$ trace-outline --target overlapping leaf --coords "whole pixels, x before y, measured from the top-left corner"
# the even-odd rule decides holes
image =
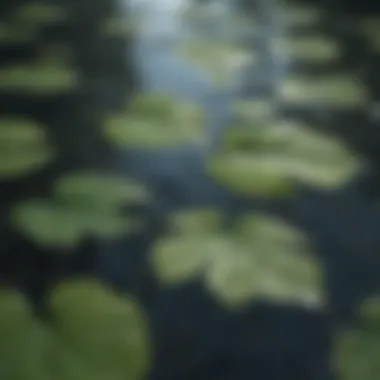
[[[292,228],[278,221],[267,218],[256,219],[248,216],[239,222],[234,233],[232,235],[212,233],[195,236],[191,233],[185,233],[167,236],[158,242],[152,253],[152,264],[159,279],[166,284],[177,284],[198,276],[203,277],[205,286],[223,303],[229,307],[238,307],[255,299],[262,298],[283,301],[300,302],[313,307],[319,307],[324,303],[321,268],[308,254],[308,247],[304,239]]]
[[[140,380],[146,372],[150,363],[150,343],[145,316],[134,299],[115,295],[99,283],[88,280],[63,283],[50,299],[54,320],[48,324],[35,320],[24,297],[10,291],[2,290],[0,294],[0,357],[2,378],[18,380],[122,380],[126,378]]]

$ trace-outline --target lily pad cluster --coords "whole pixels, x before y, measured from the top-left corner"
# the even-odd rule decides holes
[[[146,318],[137,301],[128,296],[118,296],[100,282],[89,279],[63,282],[47,300],[52,316],[51,323],[44,323],[35,318],[27,300],[17,292],[4,289],[0,289],[0,374],[2,378],[22,380],[121,380],[126,378],[134,380],[142,379],[149,367],[151,359],[151,347]]]
[[[135,98],[124,113],[110,115],[105,122],[105,133],[106,137],[119,147],[124,148],[152,149],[175,148],[180,146],[202,142],[204,135],[204,126],[205,116],[203,111],[199,106],[189,102],[177,100],[172,97],[163,95],[143,95]]]
[[[151,262],[157,276],[163,285],[170,286],[177,285],[195,278],[201,278],[207,290],[213,294],[219,301],[227,307],[240,307],[254,299],[269,299],[278,302],[300,302],[311,307],[320,307],[323,303],[321,270],[316,262],[306,254],[308,250],[307,244],[297,231],[277,220],[256,216],[246,216],[238,221],[233,231],[227,232],[215,225],[213,229],[209,228],[208,233],[194,234],[192,229],[180,231],[176,230],[159,240],[152,251]],[[199,218],[203,215],[200,210]]]
[[[122,213],[122,206],[135,202],[149,202],[149,195],[145,187],[133,181],[92,172],[74,172],[62,177],[56,184],[53,199],[32,199],[21,202],[13,207],[11,217],[15,226],[22,234],[44,246],[55,247],[67,247],[72,248],[78,245],[84,238],[89,236],[101,239],[112,239],[126,234],[138,227],[138,221],[132,219]]]

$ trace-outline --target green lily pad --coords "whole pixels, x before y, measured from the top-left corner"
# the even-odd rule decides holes
[[[378,359],[378,354],[380,347],[380,335],[372,331],[342,330],[336,335],[335,340],[333,354],[333,361],[339,375],[342,380],[351,380],[364,379],[373,380],[378,379],[380,372],[380,363]]]
[[[185,45],[181,45],[178,51],[180,56],[188,60],[210,75],[213,81],[217,85],[228,85],[235,78],[235,74],[243,67],[249,64],[255,59],[254,55],[238,47],[214,41],[207,42],[194,40]]]
[[[281,58],[294,61],[298,61],[314,63],[324,63],[333,61],[339,59],[341,52],[340,46],[338,42],[330,38],[319,35],[308,36],[300,35],[300,36],[284,39],[286,38],[281,38],[275,41],[274,47],[277,58]]]
[[[184,144],[195,143],[201,142],[204,136],[204,127],[203,123],[205,119],[203,111],[196,105],[186,102],[174,101],[172,98],[164,96],[145,96],[134,100],[129,110],[126,114],[118,114],[110,116],[105,123],[105,133],[107,138],[121,147],[126,147],[146,149],[165,148],[174,148]]]
[[[24,25],[15,25],[11,23],[0,22],[0,42],[3,44],[16,44],[20,43],[21,44],[31,42],[35,40],[37,33],[33,30],[31,30]]]
[[[32,147],[25,149],[11,149],[8,151],[0,151],[0,179],[11,179],[24,176],[29,173],[42,169],[54,159],[55,155],[52,150],[47,147]]]
[[[134,226],[130,219],[119,216],[115,213],[101,212],[88,208],[69,207],[71,205],[63,205],[47,201],[31,200],[33,201],[26,201],[15,206],[12,211],[12,221],[15,227],[22,233],[29,238],[43,245],[48,246],[73,248],[79,244],[83,238],[92,235],[105,239],[118,237],[130,231]]]
[[[248,214],[243,216],[236,222],[235,229],[239,237],[249,244],[254,244],[261,240],[268,244],[269,249],[274,246],[291,251],[299,251],[299,249],[305,250],[307,247],[307,240],[304,234],[298,229],[276,217],[257,214],[252,215]]]
[[[159,280],[164,284],[173,285],[185,282],[202,273],[212,262],[212,257],[216,252],[223,251],[226,241],[219,236],[211,235],[206,235],[182,234],[175,236],[169,236],[160,240],[155,245],[151,257],[151,263]]]
[[[278,94],[280,100],[286,104],[294,104],[302,106],[310,106],[337,107],[341,108],[362,107],[368,104],[369,96],[368,92],[364,86],[353,76],[346,75],[334,76],[326,76],[323,78],[314,78],[301,75],[286,78],[283,83],[279,85]]]
[[[207,170],[211,178],[235,192],[248,196],[281,196],[293,193],[293,181],[289,174],[289,169],[284,170],[284,166],[281,162],[282,158],[275,157],[268,155],[267,157],[248,153],[232,153],[228,154],[220,154],[210,158],[207,164]]]
[[[287,26],[291,28],[308,26],[313,27],[317,26],[321,20],[323,12],[320,8],[313,6],[298,5],[294,5],[286,4],[282,11],[282,15]]]
[[[21,23],[32,24],[36,25],[51,24],[66,21],[68,16],[67,8],[61,5],[55,4],[49,4],[45,2],[37,1],[29,1],[27,4],[21,5],[17,7],[13,16],[15,20]]]
[[[62,65],[53,64],[39,64],[41,65],[19,66],[14,66],[2,68],[0,70],[0,89],[4,91],[14,91],[31,92],[37,95],[55,94],[69,91],[75,89],[78,83],[78,74],[75,70]]]
[[[189,234],[194,233],[199,235],[208,234],[216,232],[221,228],[223,221],[223,217],[221,213],[217,210],[208,208],[200,209],[183,210],[175,213],[170,216],[169,222],[171,227],[173,231],[177,231],[180,233]]]
[[[237,235],[234,243],[229,245],[229,250],[225,250],[224,254],[215,259],[206,272],[205,277],[206,286],[225,306],[234,308],[242,306],[256,299],[265,299],[280,302],[296,302],[314,308],[319,308],[324,305],[323,283],[322,272],[317,262],[309,256],[307,250],[302,246],[281,244],[280,240],[273,242],[271,234],[260,235],[260,231],[256,231],[251,239],[241,240]]]
[[[247,99],[241,100],[234,102],[233,106],[233,110],[236,117],[240,120],[248,122],[257,122],[268,121],[272,120],[275,115],[275,105],[271,99],[254,98],[252,99]]]
[[[80,206],[86,206],[101,210],[105,209],[116,210],[126,204],[135,203],[147,203],[151,198],[147,188],[141,184],[129,179],[121,178],[105,174],[97,173],[89,171],[73,172],[60,178],[55,185],[55,194],[58,199],[73,204],[77,204]]]
[[[119,379],[126,378],[139,380],[144,376],[149,368],[151,357],[151,346],[146,317],[139,305],[134,299],[126,296],[118,296],[104,286],[90,280],[78,280],[62,284],[56,289],[50,301],[55,320],[56,331],[84,360],[100,371],[111,375],[110,379]],[[116,377],[115,374],[119,374],[125,377]]]
[[[20,369],[19,355],[26,343],[31,330],[33,328],[32,313],[31,309],[25,298],[17,292],[1,288],[0,293],[0,374],[2,378],[11,379]],[[27,377],[21,380],[27,380]]]

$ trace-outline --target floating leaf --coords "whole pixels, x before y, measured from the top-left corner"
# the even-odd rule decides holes
[[[380,52],[380,40],[379,36],[380,26],[380,18],[375,16],[375,17],[371,16],[373,17],[368,17],[364,18],[364,20],[359,21],[359,25],[361,25],[361,28],[364,35],[367,39],[374,50],[376,52]]]
[[[295,61],[299,61],[315,63],[326,63],[338,59],[341,53],[339,43],[336,41],[323,36],[316,35],[308,36],[301,35],[301,36],[289,38],[288,39],[282,38],[274,41],[274,47],[276,56],[276,59],[285,59]]]
[[[266,120],[270,120],[274,117],[275,113],[275,105],[272,100],[268,99],[254,98],[252,99],[246,99],[237,101],[233,104],[233,108],[235,115],[240,120],[250,122],[256,121],[261,122]]]
[[[215,41],[209,43],[202,41],[194,41],[180,47],[179,54],[210,74],[216,84],[229,84],[237,71],[252,62],[254,59],[253,55],[245,50],[235,46],[219,43]]]
[[[316,261],[308,256],[304,245],[299,242],[291,244],[283,238],[276,241],[275,237],[268,233],[264,234],[262,229],[252,232],[252,237],[244,240],[236,236],[235,244],[229,244],[229,250],[225,250],[209,267],[205,275],[206,285],[217,298],[229,307],[239,307],[255,299],[265,299],[275,301],[301,303],[318,309],[324,303],[322,273],[321,269]]]
[[[342,330],[336,335],[333,353],[334,364],[341,379],[344,380],[354,380],[361,379],[375,380],[379,378],[380,370],[380,363],[378,359],[378,353],[380,349],[380,335],[371,331]]]
[[[174,213],[170,218],[170,224],[172,229],[181,233],[186,233],[207,234],[211,233],[216,232],[221,228],[223,222],[223,218],[220,212],[214,209],[197,209],[185,210]]]
[[[128,113],[112,115],[106,120],[105,127],[105,134],[111,141],[122,147],[126,147],[147,149],[176,147],[185,144],[197,142],[202,140],[204,133],[203,120],[204,122],[204,114],[199,107],[191,103],[174,101],[172,98],[161,96],[145,96],[140,99],[135,99]]]
[[[12,214],[12,220],[15,226],[27,237],[43,245],[58,247],[75,247],[81,242],[82,238],[91,235],[102,238],[113,238],[129,232],[133,225],[128,218],[124,218],[114,214],[104,213],[91,209],[72,207],[51,202],[34,200],[35,201],[26,201],[14,207]]]
[[[53,151],[46,147],[33,147],[25,149],[12,149],[0,152],[0,179],[8,179],[17,177],[21,177],[33,171],[39,170],[52,161],[55,155],[54,155]]]
[[[129,19],[124,15],[108,18],[105,22],[102,28],[102,32],[108,37],[117,36],[129,36],[136,28],[136,23],[131,20],[133,19]]]
[[[282,10],[282,15],[284,19],[285,25],[291,28],[302,27],[308,26],[313,27],[317,26],[321,19],[323,11],[317,7],[300,5],[292,5],[286,4]]]
[[[222,149],[226,152],[234,152],[239,153],[248,152],[252,153],[267,152],[273,151],[279,153],[289,146],[289,137],[283,128],[279,128],[269,125],[244,126],[240,126],[229,128],[223,136]]]
[[[51,24],[59,22],[66,21],[68,15],[67,12],[67,8],[61,5],[55,4],[49,4],[42,2],[36,1],[32,1],[25,4],[17,7],[14,16],[16,21],[21,23],[32,24]]]
[[[92,207],[95,209],[109,209],[116,210],[123,205],[131,203],[144,203],[150,200],[150,195],[146,187],[141,184],[129,179],[121,178],[109,175],[86,171],[73,172],[60,178],[56,183],[55,188],[55,193],[58,199],[74,204]]]
[[[368,104],[369,95],[367,91],[357,78],[353,76],[325,76],[321,78],[313,78],[301,76],[288,77],[283,83],[279,85],[278,92],[280,100],[288,104],[315,106],[332,107],[360,107]]]
[[[126,378],[139,380],[147,372],[151,357],[149,333],[145,316],[135,300],[126,296],[118,296],[106,288],[93,281],[79,280],[62,284],[55,291],[51,299],[51,303],[58,334],[86,360],[92,367],[109,373],[112,379]],[[112,374],[118,374],[122,377],[112,377]]]
[[[265,215],[248,215],[241,216],[237,222],[235,227],[239,236],[243,238],[246,242],[254,244],[261,240],[268,244],[268,248],[270,249],[274,247],[285,249],[289,251],[299,251],[300,247],[303,251],[307,246],[307,242],[304,234],[296,228],[278,218]]]
[[[13,66],[0,69],[0,89],[8,91],[16,91],[31,92],[37,94],[54,94],[71,90],[77,86],[78,82],[78,73],[74,70],[64,66],[47,64],[40,64],[42,65],[18,66]]]
[[[260,290],[257,286],[257,278],[253,275],[252,266],[253,262],[249,256],[237,250],[238,246],[232,246],[229,243],[230,252],[222,253],[217,260],[214,260],[213,265],[210,266],[205,274],[205,284],[208,290],[219,300],[230,307],[239,307],[253,300],[254,298],[261,297]]]
[[[42,126],[26,119],[13,117],[14,118],[4,118],[0,119],[0,178],[6,178],[6,179],[23,176],[29,172],[40,169],[53,160],[54,154],[52,147],[46,143],[44,130]]]
[[[285,166],[281,164],[282,158],[278,157],[251,154],[239,153],[233,153],[229,154],[220,154],[210,158],[207,164],[207,171],[212,178],[233,191],[249,196],[280,196],[289,194],[293,192],[293,181],[289,174],[289,168]]]
[[[36,37],[36,33],[32,30],[28,30],[24,25],[15,25],[11,23],[0,22],[0,42],[3,44],[15,44],[20,43],[20,44],[29,42],[33,41]]]
[[[152,254],[152,265],[159,280],[165,284],[175,284],[184,282],[203,272],[211,262],[213,255],[220,251],[222,252],[224,248],[225,240],[217,236],[209,235],[201,236],[190,234],[191,235],[183,234],[185,235],[172,236],[162,239],[155,244]]]
[[[44,143],[46,138],[44,128],[39,124],[32,121],[26,119],[13,117],[14,118],[0,118],[0,145],[4,148],[10,145],[39,144]]]
[[[27,343],[29,334],[32,328],[32,323],[31,310],[25,298],[16,292],[5,289],[1,289],[0,294],[0,378],[9,379],[13,378],[14,374],[18,372],[20,365],[18,360],[19,354]]]

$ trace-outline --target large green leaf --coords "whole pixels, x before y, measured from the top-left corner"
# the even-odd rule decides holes
[[[105,173],[104,174],[91,171],[76,171],[62,177],[55,183],[55,194],[58,200],[64,201],[66,203],[75,204],[79,207],[90,207],[96,210],[116,210],[126,204],[135,203],[146,203],[151,199],[147,188],[143,185],[134,180],[118,177]]]
[[[252,217],[248,216],[237,222],[236,229],[236,234],[231,244],[227,245],[223,255],[216,259],[206,274],[206,282],[213,293],[228,306],[237,307],[253,299],[261,298],[283,302],[295,302],[314,307],[319,307],[324,304],[322,271],[319,265],[310,255],[309,248],[299,232],[278,220],[266,217],[258,216]]]
[[[335,61],[339,59],[341,54],[341,50],[338,41],[326,37],[322,35],[300,35],[296,37],[280,38],[278,40],[274,41],[275,59],[279,59],[305,62],[316,64],[322,64]]]
[[[63,340],[94,368],[109,374],[111,379],[119,379],[126,378],[134,380],[141,379],[148,369],[151,358],[151,349],[146,319],[144,314],[135,300],[126,296],[119,296],[97,282],[90,280],[78,280],[63,284],[56,289],[51,299],[51,305],[54,316],[56,330]]]
[[[20,370],[20,354],[26,345],[31,332],[33,328],[33,324],[31,310],[25,298],[16,292],[2,288],[0,291],[0,377],[6,379],[19,380],[13,376]],[[27,378],[21,378],[20,380],[27,380]]]
[[[23,65],[18,66],[2,67],[0,70],[0,89],[4,91],[21,91],[27,93],[32,93],[38,95],[44,95],[55,94],[70,91],[77,87],[79,78],[78,74],[75,70],[64,65],[53,63],[46,63],[36,64],[27,66]]]
[[[293,183],[292,179],[289,175],[289,167],[285,167],[281,157],[275,157],[271,154],[263,155],[257,155],[249,153],[229,153],[225,154],[217,154],[210,158],[207,163],[207,170],[211,178],[215,179],[219,183],[235,192],[248,196],[279,196],[288,195],[293,192]]]
[[[68,17],[68,8],[58,4],[50,4],[43,1],[28,1],[27,3],[16,7],[13,13],[13,20],[22,24],[40,25],[49,24],[66,21]]]
[[[126,234],[135,226],[130,219],[118,215],[113,212],[101,212],[97,209],[72,207],[70,205],[40,200],[25,201],[13,207],[12,220],[16,228],[27,237],[45,246],[73,248],[79,244],[83,238],[90,235],[102,239],[114,238]]]
[[[222,43],[217,41],[194,40],[180,46],[178,53],[183,57],[187,59],[191,62],[210,75],[215,85],[229,85],[235,78],[236,73],[243,67],[251,63],[255,58],[253,54],[239,47],[229,44]]]
[[[204,134],[204,113],[199,107],[191,103],[178,101],[166,96],[150,95],[136,98],[131,105],[130,110],[126,113],[116,114],[109,117],[105,123],[105,134],[112,142],[122,147],[141,148],[169,148],[191,143],[198,143],[202,141]]]
[[[212,259],[212,255],[223,249],[225,240],[218,236],[208,235],[181,234],[174,236],[170,236],[160,239],[155,245],[151,257],[151,262],[157,276],[162,283],[170,285],[185,282],[194,277],[201,274],[210,264]]]
[[[55,155],[52,147],[47,143],[45,133],[43,126],[23,118],[12,117],[14,118],[4,118],[0,119],[0,178],[10,179],[9,178],[19,177],[42,168],[47,164],[52,161]]]
[[[348,330],[341,330],[336,336],[334,347],[333,356],[334,364],[342,380],[355,380],[359,379],[374,380],[378,379],[380,374],[380,362],[378,359],[378,353],[380,349],[380,336],[378,332],[370,331]]]
[[[177,232],[186,234],[193,233],[199,235],[207,234],[211,233],[216,232],[221,228],[223,221],[223,216],[218,210],[210,208],[201,208],[199,209],[182,210],[171,214],[169,222],[172,230]]]
[[[278,95],[280,100],[285,104],[293,104],[301,106],[340,108],[361,108],[368,104],[369,94],[366,88],[359,82],[355,76],[351,75],[327,75],[323,78],[319,78],[308,77],[304,75],[294,75],[286,78],[283,82],[278,85]]]

